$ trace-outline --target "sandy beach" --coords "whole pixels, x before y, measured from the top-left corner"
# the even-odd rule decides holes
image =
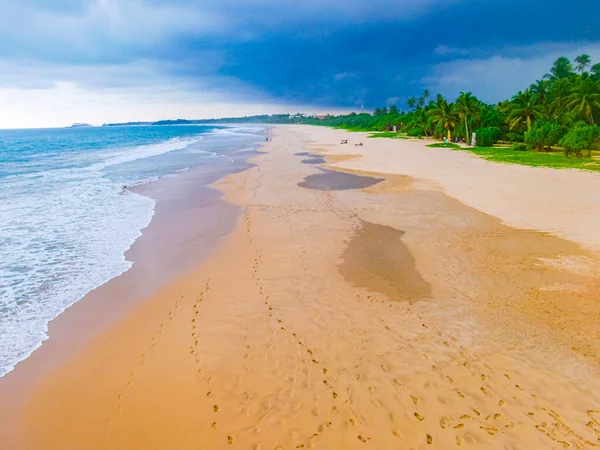
[[[600,177],[596,174],[489,163],[466,152],[428,148],[420,141],[368,139],[362,134],[309,126],[276,126],[251,168],[219,180],[212,186],[223,194],[206,200],[215,203],[222,232],[201,242],[190,241],[194,224],[206,220],[200,212],[184,214],[185,202],[173,207],[171,216],[183,217],[179,227],[145,235],[149,245],[162,243],[165,260],[139,267],[138,284],[170,268],[169,277],[114,314],[100,311],[100,302],[82,301],[58,319],[74,340],[77,317],[105,319],[77,345],[53,345],[53,338],[0,382],[0,448],[13,450],[78,449],[446,449],[450,448],[517,449],[600,448]],[[99,293],[115,303],[119,289]],[[56,353],[62,354],[59,364],[47,365]],[[176,204],[176,190],[167,204]]]

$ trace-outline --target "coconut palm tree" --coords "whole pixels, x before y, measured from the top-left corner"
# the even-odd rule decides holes
[[[574,61],[578,64],[575,66],[575,70],[580,71],[578,72],[582,73],[591,65],[591,61],[590,56],[586,54],[583,54],[576,57]]]
[[[411,97],[407,100],[407,104],[411,110],[414,109],[415,106],[417,102],[417,99],[415,97]]]
[[[529,89],[534,97],[534,101],[538,104],[542,104],[546,103],[547,96],[549,91],[550,83],[548,80],[537,80],[536,82],[530,85]]]
[[[590,71],[591,73],[591,77],[596,80],[600,80],[600,63],[597,63],[592,66]]]
[[[454,111],[452,105],[448,103],[444,97],[438,94],[435,101],[431,106],[432,106],[428,113],[432,121],[436,125],[441,124],[445,131],[447,129],[447,135],[449,141],[451,138],[451,129],[453,129],[458,121],[458,117]]]
[[[541,105],[536,105],[530,90],[527,89],[523,92],[519,91],[519,93],[513,97],[508,110],[508,115],[507,119],[510,129],[513,130],[517,128],[524,123],[526,124],[527,131],[531,131],[531,126],[533,121],[542,115],[542,109]]]
[[[570,95],[568,96],[566,106],[570,109],[577,112],[586,118],[590,125],[594,125],[594,111],[600,109],[600,88],[598,82],[588,77],[582,77],[575,85]]]
[[[467,143],[471,142],[469,138],[470,138],[468,125],[468,121],[470,117],[477,117],[479,113],[479,103],[476,97],[473,96],[471,92],[466,92],[468,93],[461,92],[459,97],[456,100],[454,110],[458,115],[460,119],[464,120],[465,130]]]
[[[565,114],[567,109],[566,106],[568,98],[572,90],[572,81],[568,78],[561,78],[551,83],[548,92],[549,105],[552,112],[553,116],[558,117]]]
[[[554,63],[551,69],[550,74],[546,74],[544,77],[552,81],[558,80],[558,79],[570,77],[573,73],[573,68],[571,63],[568,58],[563,56],[558,58]]]

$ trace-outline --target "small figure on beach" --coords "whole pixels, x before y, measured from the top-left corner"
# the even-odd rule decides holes
[[[341,140],[341,144],[347,144],[348,142],[347,138],[346,140]]]

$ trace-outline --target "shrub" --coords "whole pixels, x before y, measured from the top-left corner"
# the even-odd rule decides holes
[[[487,128],[481,128],[475,131],[476,135],[476,145],[483,147],[489,147],[493,146],[493,144],[497,142],[501,135],[501,130],[496,127],[489,127]]]
[[[509,132],[507,135],[507,140],[512,143],[523,143],[524,141],[524,137],[522,133]]]
[[[584,155],[582,153],[586,148],[588,151],[588,157],[591,157],[591,148],[594,143],[598,143],[600,140],[600,127],[585,125],[583,126],[579,126],[570,130],[567,134],[565,134],[560,143],[563,148],[566,157],[573,156],[580,158]]]
[[[537,121],[529,132],[525,133],[525,142],[528,146],[536,149],[536,151],[541,151],[545,149],[550,150],[552,145],[556,145],[564,135],[565,131],[562,126],[555,122],[541,120]]]
[[[513,146],[513,150],[520,151],[525,151],[527,150],[527,146],[525,143],[519,142],[521,143],[517,143]]]
[[[407,136],[416,137],[422,137],[424,133],[424,131],[421,127],[417,126],[413,127],[407,131]]]

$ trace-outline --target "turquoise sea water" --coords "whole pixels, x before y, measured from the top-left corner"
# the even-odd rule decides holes
[[[132,265],[123,255],[154,215],[154,200],[129,191],[123,187],[158,179],[199,165],[222,172],[245,152],[254,151],[263,139],[264,130],[259,127],[157,126],[134,127],[91,127],[67,129],[27,130],[0,130],[0,377],[11,370],[17,362],[25,358],[46,339],[47,323],[91,290],[127,270]]]

